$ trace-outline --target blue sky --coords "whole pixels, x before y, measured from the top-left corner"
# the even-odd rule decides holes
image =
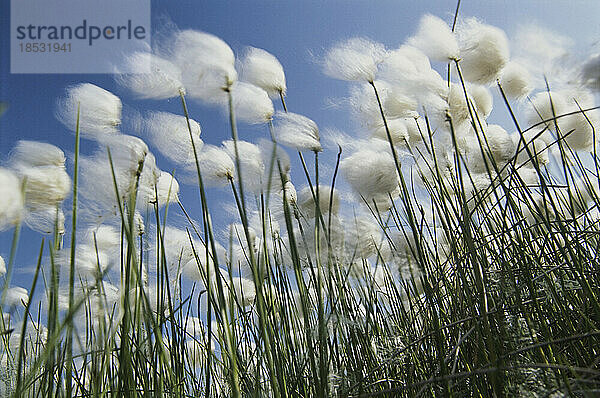
[[[152,28],[154,33],[163,31],[167,21],[181,28],[193,28],[221,36],[237,54],[247,45],[263,48],[277,56],[285,68],[288,86],[288,105],[291,111],[303,114],[315,120],[321,129],[332,127],[351,132],[356,128],[349,120],[347,109],[331,109],[326,99],[344,97],[348,87],[345,82],[335,81],[323,75],[317,61],[319,55],[337,41],[354,36],[366,36],[393,48],[398,46],[416,29],[420,16],[429,12],[451,22],[456,4],[455,0],[434,1],[364,0],[311,1],[306,0],[216,1],[182,1],[152,0]],[[0,119],[0,161],[4,161],[15,142],[20,139],[47,141],[60,147],[68,154],[74,150],[74,137],[54,117],[55,100],[63,94],[66,86],[82,82],[91,82],[119,95],[127,109],[148,110],[160,109],[181,113],[179,101],[138,101],[117,85],[111,75],[10,74],[9,0],[2,0],[0,6],[0,100],[9,102],[9,109]],[[490,24],[503,28],[509,36],[521,25],[533,22],[572,38],[583,53],[600,40],[600,2],[592,0],[520,0],[491,1],[462,0],[460,12],[461,16],[475,16]],[[216,144],[229,137],[227,119],[216,110],[190,102],[190,113],[203,127],[202,137],[205,142]],[[38,251],[40,234],[24,230],[16,265],[26,269],[34,263],[33,253]],[[240,138],[252,141],[267,136],[266,129],[240,125]],[[182,191],[183,202],[197,215],[197,190],[186,186]],[[0,235],[0,256],[8,257],[12,231],[2,231]],[[27,273],[16,273],[15,283],[29,284]],[[95,148],[92,142],[82,141],[82,153],[90,153]],[[221,193],[217,190],[211,193],[211,203],[218,206]],[[159,157],[159,166],[168,171],[173,166]]]

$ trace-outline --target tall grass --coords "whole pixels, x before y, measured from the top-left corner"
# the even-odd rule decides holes
[[[167,205],[162,214],[157,200],[148,211],[146,223],[154,225],[156,238],[138,232],[135,213],[143,161],[138,164],[130,196],[121,195],[110,150],[108,154],[121,233],[117,300],[111,299],[103,282],[109,273],[101,269],[98,246],[96,280],[85,280],[76,273],[77,187],[79,136],[77,128],[67,310],[57,304],[65,293],[58,261],[60,235],[55,231],[46,258],[42,241],[29,298],[22,309],[6,309],[8,316],[0,318],[0,395],[19,397],[207,396],[344,397],[373,396],[596,396],[600,390],[600,318],[598,252],[600,246],[597,186],[600,182],[597,154],[572,151],[565,138],[572,132],[559,130],[557,121],[566,115],[556,114],[544,124],[555,124],[556,171],[537,162],[538,148],[524,134],[533,127],[522,128],[499,82],[497,88],[521,138],[514,156],[503,164],[496,162],[482,122],[473,108],[458,60],[455,64],[489,182],[482,190],[469,189],[475,183],[456,135],[451,115],[445,122],[451,134],[451,164],[439,162],[432,125],[427,114],[422,146],[402,148],[415,160],[431,159],[413,174],[407,172],[390,131],[376,83],[371,82],[399,177],[399,197],[391,197],[390,210],[382,211],[376,201],[362,200],[382,238],[369,240],[367,256],[344,235],[332,219],[334,196],[322,203],[324,181],[318,152],[309,163],[298,153],[313,201],[312,218],[284,188],[280,197],[267,188],[257,194],[248,191],[242,178],[237,129],[230,85],[225,86],[238,175],[227,177],[242,228],[231,232],[223,258],[211,216],[217,209],[210,206],[183,90],[180,97],[192,144],[202,214],[188,214],[182,203],[178,204],[188,220],[186,231],[202,281],[192,284],[182,282],[181,265],[172,269],[166,254]],[[230,260],[235,246],[243,248],[240,256],[249,265],[252,289],[239,287],[240,264]],[[288,178],[276,153],[278,144],[273,140],[273,154],[267,169],[284,187]],[[524,181],[516,157],[525,154],[540,183],[533,185]],[[259,215],[260,230],[253,231],[248,218],[253,211]],[[11,254],[1,302],[8,287],[15,252]],[[281,206],[281,228],[275,228],[275,205]],[[33,294],[45,295],[39,309],[34,308]],[[357,216],[340,229],[350,231],[359,221]],[[341,150],[336,160],[331,187],[335,186]],[[148,250],[144,240],[156,239],[155,250]],[[43,293],[36,289],[39,274],[44,278]],[[13,252],[17,249],[19,225],[15,226]],[[279,92],[283,109],[287,112],[283,92]],[[573,188],[575,180],[582,181],[582,188]]]

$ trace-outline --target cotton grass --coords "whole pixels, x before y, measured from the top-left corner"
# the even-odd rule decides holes
[[[441,19],[433,15],[427,14],[421,18],[417,32],[414,36],[408,39],[406,43],[419,49],[430,58],[437,61],[444,62],[458,59],[460,53],[457,41],[449,26]]]
[[[213,104],[224,100],[224,89],[233,84],[237,79],[237,72],[235,68],[235,56],[230,47],[221,39],[211,34],[193,30],[185,30],[176,33],[171,49],[174,63],[181,69],[184,86],[191,97],[197,98],[206,103]]]
[[[325,74],[333,78],[351,81],[361,81],[372,82],[375,78],[378,64],[382,62],[386,52],[385,48],[382,44],[374,42],[368,39],[357,37],[339,43],[329,50],[325,55],[323,64]]]
[[[394,192],[398,189],[399,181],[393,157],[389,153],[383,152],[377,152],[365,148],[344,159],[340,164],[340,169],[345,178],[359,195],[369,201],[377,196],[386,195]]]
[[[289,112],[276,112],[273,134],[276,141],[283,145],[288,146],[299,151],[309,150],[319,152],[323,149],[320,142],[319,131],[315,122],[304,116]]]
[[[118,129],[121,122],[121,116],[122,104],[120,99],[110,92],[104,89],[90,83],[83,83],[67,88],[65,97],[59,100],[56,114],[58,119],[68,128],[72,131],[75,131],[78,121],[81,136],[94,139],[109,134],[118,134]]]
[[[507,96],[511,98],[520,99],[528,95],[532,90],[532,79],[528,70],[523,66],[516,62],[511,61],[502,69],[500,80],[500,84]]]
[[[242,79],[266,91],[272,99],[280,95],[285,95],[286,91],[286,82],[284,70],[277,58],[265,50],[253,47],[248,47],[245,52],[241,62]]]
[[[24,198],[22,194],[21,182],[16,174],[8,169],[0,167],[0,195],[3,199],[0,202],[0,230],[4,229],[20,220],[23,210],[24,202]]]
[[[457,27],[460,49],[460,53],[461,59],[459,63],[464,77],[467,81],[478,84],[488,84],[494,81],[502,69],[507,63],[509,59],[509,51],[508,40],[504,32],[500,29],[483,23],[473,18],[462,20]]]
[[[188,126],[188,122],[184,116],[177,115],[166,112],[151,112],[143,121],[143,132],[148,136],[151,143],[165,156],[177,164],[183,165],[187,165],[195,161],[192,143],[192,138],[197,152],[202,149],[203,143],[200,138],[201,130],[199,123],[192,119],[189,119],[189,126],[191,129],[191,138]]]
[[[237,82],[232,86],[233,106],[236,117],[241,121],[251,124],[260,124],[269,122],[272,118],[274,113],[273,103],[265,90],[255,85],[243,82]]]
[[[144,99],[166,99],[176,97],[185,92],[182,80],[182,72],[179,67],[170,61],[155,54],[144,52],[136,52],[126,58],[124,69],[126,73],[121,73],[116,75],[116,79],[119,84],[131,91],[138,97]]]
[[[198,164],[203,178],[205,178],[208,183],[214,185],[224,185],[235,176],[235,166],[233,161],[228,152],[221,148],[210,145],[205,145],[198,157]]]

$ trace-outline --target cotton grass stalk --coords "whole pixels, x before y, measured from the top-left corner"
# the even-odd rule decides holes
[[[286,93],[286,83],[285,74],[282,66],[276,57],[268,52],[262,49],[252,47],[248,47],[241,61],[241,72],[243,80],[261,88],[266,91],[271,98],[275,98]]]
[[[143,122],[143,130],[148,137],[150,141],[159,151],[162,154],[175,163],[182,165],[188,165],[194,161],[194,154],[186,117],[166,112],[151,112]],[[200,138],[201,130],[199,123],[192,119],[189,119],[190,126],[195,146],[198,152],[202,149],[203,143]]]
[[[459,63],[465,80],[477,84],[488,84],[494,81],[497,77],[502,69],[507,63],[509,59],[509,51],[508,40],[505,33],[500,29],[480,22],[474,18],[468,18],[460,22],[457,28],[459,42],[461,59]]]
[[[0,197],[2,197],[2,201],[0,201],[0,230],[5,228],[20,221],[24,207],[24,198],[22,194],[21,181],[15,173],[8,169],[0,167]]]
[[[57,118],[70,130],[75,131],[77,120],[79,120],[79,128],[81,136],[94,139],[109,134],[118,134],[118,127],[121,123],[121,113],[122,107],[121,100],[116,96],[110,92],[95,85],[88,83],[83,83],[67,88],[65,97],[58,101],[57,114]],[[79,117],[77,114],[79,109]]]
[[[170,61],[152,53],[144,52],[136,52],[126,58],[124,68],[124,72],[116,75],[117,82],[122,86],[133,92],[138,98],[147,99],[166,99],[179,96],[181,92],[185,92],[182,80],[182,73],[179,67]]]
[[[320,142],[319,131],[315,122],[304,116],[295,113],[287,112],[277,112],[274,118],[275,122],[274,125],[273,134],[276,141],[281,144],[300,151],[310,150],[316,152],[322,151],[322,147]]]
[[[324,70],[325,74],[333,78],[342,80],[374,82],[378,64],[382,62],[386,52],[385,47],[381,44],[365,38],[356,37],[347,40],[337,44],[326,53],[324,60]]]
[[[421,18],[417,32],[414,36],[408,39],[406,43],[419,49],[432,60],[443,62],[447,62],[450,60],[458,60],[460,53],[457,41],[449,26],[441,19],[428,13]]]

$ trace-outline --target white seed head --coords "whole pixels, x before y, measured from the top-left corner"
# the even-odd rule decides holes
[[[65,232],[65,218],[63,210],[54,206],[43,206],[35,209],[29,208],[25,215],[24,222],[32,229],[42,233],[53,233],[56,226],[56,231],[59,235],[63,235]]]
[[[528,95],[532,90],[532,79],[530,73],[525,67],[518,63],[511,60],[501,71],[500,82],[502,88],[506,95],[510,98],[520,99]]]
[[[512,138],[500,125],[489,124],[485,129],[483,133],[485,136],[486,141],[483,141],[484,148],[489,149],[495,161],[499,165],[503,165],[507,162],[514,156],[516,147]]]
[[[216,289],[216,275],[214,267],[214,259],[212,251],[209,248],[207,264],[207,255],[206,246],[196,241],[193,246],[199,259],[194,258],[183,264],[182,262],[182,274],[192,281],[200,283],[203,288],[207,288],[207,280],[210,282],[211,288]],[[225,256],[226,250],[220,244],[216,243],[217,258],[220,263]],[[220,267],[219,270],[222,278],[229,278],[228,271]]]
[[[78,110],[79,108],[79,129],[82,136],[94,139],[107,134],[118,134],[118,127],[121,123],[121,113],[122,107],[121,100],[116,96],[110,92],[95,85],[88,83],[83,83],[67,88],[66,92],[66,96],[58,101],[57,118],[70,130],[75,131],[77,126]]]
[[[574,150],[589,150],[593,145],[594,131],[597,127],[599,123],[598,111],[594,110],[582,112],[581,110],[592,108],[596,105],[593,95],[588,91],[581,89],[570,89],[551,92],[541,92],[534,96],[532,100],[528,118],[529,124],[534,124],[543,121],[547,128],[556,135],[556,125],[563,140]],[[562,116],[574,112],[572,115]]]
[[[286,92],[286,81],[284,71],[282,66],[275,56],[262,49],[252,47],[248,47],[241,61],[242,78],[246,81],[265,90],[272,99]]]
[[[24,307],[27,303],[29,299],[29,293],[25,288],[21,287],[13,287],[7,289],[5,293],[5,301],[4,303],[6,307],[11,308],[22,306]]]
[[[513,135],[513,140],[515,144],[515,150],[518,151],[517,158],[518,164],[523,164],[527,163],[529,167],[534,167],[531,162],[529,153],[541,165],[547,165],[549,162],[549,153],[548,148],[554,140],[548,130],[544,126],[540,126],[534,129],[523,132],[523,139],[525,142],[520,142],[521,138],[518,133]]]
[[[65,156],[63,151],[59,148],[51,144],[36,141],[20,140],[10,152],[10,163],[14,165],[39,166],[65,166]]]
[[[148,154],[148,147],[140,138],[126,135],[119,135],[109,139],[103,139],[104,146],[96,152],[92,157],[80,157],[81,195],[91,204],[95,204],[100,212],[110,209],[114,211],[117,205],[115,187],[107,148],[110,149],[119,196],[126,199],[135,187],[138,170],[143,165],[142,171],[145,178],[140,177],[140,187],[147,190],[149,183],[154,175],[155,164],[150,156],[147,166],[145,161]],[[143,171],[148,166],[148,173]]]
[[[280,193],[281,198],[284,199],[284,195],[286,200],[290,203],[296,203],[297,201],[297,193],[295,187],[291,181],[287,181],[284,185],[284,186]]]
[[[226,150],[210,145],[205,145],[198,156],[198,163],[203,179],[205,179],[207,183],[215,185],[223,185],[227,183],[229,179],[235,178],[235,167],[234,162]]]
[[[461,84],[452,83],[449,90],[448,95],[448,110],[453,122],[455,126],[459,125],[464,122],[470,118],[469,110],[469,106],[466,101],[465,94],[463,87]],[[473,97],[469,96],[469,101],[472,102],[472,98]]]
[[[192,30],[184,30],[176,34],[173,46],[173,58],[175,63],[182,71],[184,85],[189,95],[208,103],[220,103],[225,96],[223,89],[237,81],[237,73],[235,69],[235,57],[230,47],[221,39],[211,34]]]
[[[260,149],[258,146],[249,142],[238,140],[237,143],[237,154],[239,157],[239,165],[240,169],[236,170],[237,175],[241,175],[244,186],[252,192],[258,193],[262,187],[263,178],[265,171],[265,167]],[[222,143],[225,150],[236,163],[236,142],[229,140]]]
[[[325,56],[324,63],[324,71],[326,75],[338,79],[352,81],[362,81],[371,82],[374,80],[378,65],[383,59],[386,52],[385,48],[382,44],[363,38],[357,37],[339,43],[329,50]]]
[[[472,84],[468,86],[468,92],[472,99],[476,108],[476,110],[480,118],[484,120],[490,115],[493,108],[493,98],[489,90],[485,86]]]
[[[266,123],[271,120],[275,111],[273,104],[266,91],[259,87],[249,83],[243,82],[236,82],[232,87],[233,105],[236,118],[241,121],[251,124],[259,124]],[[225,112],[228,108],[227,104],[223,104]]]
[[[420,117],[414,118],[406,118],[404,119],[408,134],[409,138],[409,141],[411,144],[421,142],[424,137],[428,137],[429,133],[427,123],[424,118]]]
[[[145,52],[136,52],[126,58],[124,67],[125,73],[117,74],[116,79],[119,84],[132,91],[137,97],[145,99],[166,99],[179,96],[184,89],[181,69],[175,64],[168,60],[151,53]]]
[[[403,45],[397,49],[389,52],[380,66],[380,71],[378,76],[384,80],[391,82],[400,79],[413,79],[431,69],[431,65],[427,56],[420,50],[412,46],[407,45]]]
[[[205,246],[195,238],[192,231],[188,237],[188,232],[185,230],[167,226],[164,231],[164,236],[163,236],[165,255],[168,266],[172,277],[178,274],[180,269],[190,261],[195,261],[195,253],[202,260],[205,256]],[[192,239],[190,244],[190,235]],[[153,245],[156,246],[156,241]]]
[[[600,54],[596,54],[589,57],[586,61],[582,67],[581,77],[582,79],[582,83],[589,88],[596,91],[600,91]]]
[[[71,186],[71,180],[64,167],[65,166],[40,166],[34,167],[20,166],[16,171],[22,179],[25,186],[25,198],[27,207],[33,210],[44,207],[55,207],[61,204],[70,192]]]
[[[108,225],[101,225],[89,228],[86,233],[86,239],[90,247],[97,247],[99,251],[110,253],[114,253],[119,251],[121,244],[121,234],[119,230],[112,226]]]
[[[263,179],[263,188],[266,190],[270,181],[271,191],[274,192],[281,190],[282,182],[280,172],[282,173],[285,181],[287,181],[291,166],[291,162],[289,156],[283,147],[279,146],[270,140],[265,139],[261,139],[258,143],[263,164],[265,165],[265,169]]]
[[[3,198],[0,201],[0,230],[1,230],[19,221],[22,216],[24,205],[24,199],[22,193],[20,180],[17,175],[8,169],[0,167],[0,198]]]
[[[362,149],[341,161],[340,166],[340,170],[342,174],[356,192],[368,201],[378,195],[385,195],[396,191],[399,183],[399,179],[393,157],[387,152],[378,152],[368,149]]]
[[[159,208],[167,204],[171,204],[178,201],[179,188],[179,184],[175,177],[169,173],[164,171],[160,171],[160,174],[156,183],[156,192],[149,198],[153,202],[157,201]],[[156,194],[156,193],[158,193],[158,200]]]
[[[401,89],[398,87],[390,86],[385,94],[385,97],[383,105],[386,117],[395,118],[413,117],[417,115],[416,111],[418,104],[414,97],[403,94]],[[377,84],[378,90],[380,85]]]
[[[383,80],[397,87],[404,96],[415,98],[420,106],[427,108],[444,108],[448,89],[447,83],[436,71],[432,69],[428,58],[419,50],[411,46],[403,45],[398,49],[390,52],[381,65],[377,78]],[[414,114],[405,116],[417,116]]]
[[[509,51],[508,40],[505,33],[501,29],[488,25],[482,23],[473,18],[464,20],[458,25],[457,30],[459,40],[461,61],[459,62],[463,76],[469,82],[480,84],[487,84],[493,82],[497,77],[502,69],[509,60]]]
[[[379,225],[374,221],[372,217],[359,216],[352,219],[347,222],[348,227],[347,227],[345,235],[345,247],[347,254],[350,258],[355,258],[357,257],[365,259],[370,256],[377,254],[377,250],[381,244],[381,239],[382,231]]]
[[[319,208],[321,213],[325,214],[330,212],[330,200],[331,202],[331,214],[338,214],[340,203],[340,198],[337,190],[325,185],[319,185]],[[297,194],[297,204],[300,211],[308,218],[315,218],[315,199],[311,190],[308,186],[300,190]],[[316,197],[316,187],[313,187],[313,191]]]
[[[275,140],[281,144],[295,149],[299,151],[309,150],[319,152],[322,150],[320,142],[319,131],[315,122],[304,116],[289,112],[277,112],[275,116],[274,133]]]
[[[412,96],[405,95],[403,90],[384,81],[376,80],[375,83],[384,111],[385,116],[389,119],[396,118],[413,117],[418,115],[416,111],[418,104],[416,98]],[[350,91],[349,103],[355,116],[361,123],[370,128],[377,128],[383,124],[383,120],[381,114],[373,88],[370,84],[360,84],[352,87]]]
[[[408,39],[407,43],[419,49],[431,59],[442,62],[458,59],[460,53],[457,41],[450,27],[441,19],[435,16],[428,14],[421,18],[416,35]]]
[[[151,112],[144,121],[143,126],[143,130],[155,147],[165,156],[175,163],[184,165],[195,162],[192,143],[186,117],[165,112]],[[200,139],[201,129],[200,125],[194,120],[190,119],[190,126],[197,153],[201,151],[203,144],[202,140]]]
[[[5,261],[3,257],[1,255],[0,257],[0,276],[1,276],[5,275],[7,271]]]
[[[256,291],[254,283],[252,280],[242,277],[232,277],[231,280],[227,279],[226,278],[225,283],[229,290],[229,294],[226,294],[226,299],[230,299],[232,295],[236,304],[242,307],[246,307],[253,304],[256,296]]]
[[[392,141],[393,145],[403,146],[410,139],[408,131],[406,124],[406,119],[402,118],[396,118],[394,119],[388,119],[387,124]],[[389,140],[386,128],[384,124],[382,123],[372,131],[371,137],[386,141],[387,142]],[[411,123],[413,120],[408,119]]]
[[[94,246],[86,245],[79,245],[77,248],[75,258],[75,268],[79,275],[84,278],[94,278],[100,276],[109,268],[111,264],[108,253],[98,250]],[[69,255],[67,254],[66,258],[68,261]],[[69,262],[65,260],[65,264],[69,264]]]

